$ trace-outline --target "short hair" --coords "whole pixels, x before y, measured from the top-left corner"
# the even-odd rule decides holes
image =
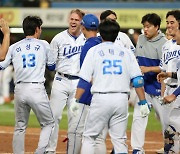
[[[144,24],[146,22],[148,22],[156,27],[156,26],[160,27],[157,29],[160,29],[161,20],[160,16],[155,13],[148,13],[150,14],[146,14],[146,15],[142,17],[142,19],[141,23]]]
[[[37,16],[27,16],[23,21],[23,29],[25,36],[30,36],[34,35],[37,27],[40,28],[43,22],[41,18]]]
[[[107,17],[108,16],[112,14],[115,15],[116,19],[117,17],[117,16],[115,12],[111,10],[106,10],[102,12],[100,16],[100,20],[101,22],[105,20]]]
[[[82,10],[78,9],[75,9],[71,10],[70,14],[74,13],[78,14],[81,19],[82,19],[85,14]]]
[[[166,20],[171,14],[172,17],[173,15],[175,19],[179,22],[180,22],[180,10],[172,10],[168,12],[167,12],[166,16]]]
[[[99,31],[101,36],[104,41],[109,41],[113,42],[115,41],[120,30],[120,26],[119,25],[116,21],[110,20],[106,20],[101,23],[100,24],[98,28]]]

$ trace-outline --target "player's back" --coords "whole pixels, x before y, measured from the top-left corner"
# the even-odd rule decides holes
[[[86,58],[89,62],[93,63],[94,68],[93,77],[93,84],[91,90],[92,93],[99,92],[129,92],[130,90],[130,80],[135,77],[141,75],[141,73],[134,55],[131,51],[117,44],[110,42],[104,42],[91,48],[88,52],[83,64],[86,63]],[[80,72],[84,75],[89,72],[88,71],[92,69],[88,68],[86,72]],[[89,65],[89,66],[92,64],[86,64],[86,66]],[[91,60],[88,59],[91,57]]]
[[[10,55],[9,55],[12,59],[13,67],[14,65],[15,74],[15,78],[16,82],[43,82],[45,81],[44,74],[45,70],[46,62],[48,59],[48,51],[50,51],[50,47],[48,43],[46,41],[40,40],[33,38],[26,38],[12,45],[9,50]]]

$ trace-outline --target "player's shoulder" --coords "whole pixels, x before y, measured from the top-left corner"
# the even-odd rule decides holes
[[[61,32],[60,32],[53,37],[53,40],[57,40],[66,38],[68,35],[67,29],[65,30]]]
[[[128,35],[127,34],[123,32],[119,32],[117,38],[115,39],[123,41],[129,41],[130,40]]]
[[[146,38],[144,34],[140,34],[138,38],[138,40],[146,40]]]
[[[41,40],[40,38],[39,42],[46,45],[50,45],[49,44],[46,40]]]
[[[120,31],[118,34],[118,37],[121,37],[124,38],[122,37],[129,38],[127,34],[123,32]]]
[[[11,50],[17,47],[18,47],[22,46],[20,45],[24,43],[23,42],[26,40],[24,39],[20,40],[19,41],[14,43],[11,45],[10,44],[9,50]]]
[[[176,45],[176,41],[171,39],[169,40],[167,40],[163,46],[163,50],[164,48],[168,48],[168,49],[173,46]]]

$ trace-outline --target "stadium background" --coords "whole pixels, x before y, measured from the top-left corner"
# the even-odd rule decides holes
[[[174,9],[180,9],[180,0],[166,0],[162,1],[156,0],[149,0],[145,1],[139,0],[85,0],[87,1],[79,0],[80,1],[72,0],[67,1],[65,0],[0,0],[0,16],[6,19],[9,23],[11,30],[11,44],[24,38],[23,32],[21,26],[24,17],[28,15],[36,15],[40,16],[43,20],[43,30],[41,38],[47,40],[49,43],[53,37],[58,33],[68,27],[67,19],[69,14],[70,10],[75,8],[79,8],[88,13],[94,13],[99,17],[100,13],[105,10],[108,9],[114,10],[117,14],[118,19],[117,20],[121,27],[121,31],[127,33],[134,43],[133,36],[133,32],[141,32],[142,25],[141,24],[141,19],[144,14],[155,12],[161,16],[162,20],[161,30],[165,33],[165,27],[166,23],[165,18],[167,11]],[[0,106],[0,153],[12,153],[12,139],[14,119],[13,103]],[[149,151],[145,153],[155,153],[155,149],[162,147],[162,142],[161,138],[160,125],[158,121],[155,117],[152,111],[149,121],[147,130],[145,148],[149,150]],[[30,153],[36,148],[37,144],[39,131],[39,126],[37,121],[32,113],[30,118],[30,122],[29,127],[38,127],[38,128],[32,130],[28,127],[26,142],[26,150],[30,152]],[[51,84],[55,74],[48,71],[46,73],[46,84],[47,92],[50,93]],[[65,153],[65,143],[61,142],[66,135],[66,131],[61,131],[59,141],[61,145],[57,147],[60,153]],[[67,128],[67,118],[65,114],[63,116],[64,119],[60,127],[61,129],[66,130]],[[132,118],[133,108],[130,108],[130,119],[128,125],[128,136],[130,135],[130,131]],[[108,149],[111,150],[111,144],[108,139]],[[11,90],[13,93],[13,86],[11,81]]]

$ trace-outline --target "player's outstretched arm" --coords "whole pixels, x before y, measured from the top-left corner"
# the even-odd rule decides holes
[[[160,73],[161,71],[159,66],[153,66],[149,67],[145,66],[140,66],[141,71],[143,74],[146,73],[151,72]]]
[[[2,43],[0,47],[0,61],[3,61],[5,59],[10,43],[10,32],[9,27],[6,21],[2,18],[0,20],[0,27],[2,32],[4,36]]]

